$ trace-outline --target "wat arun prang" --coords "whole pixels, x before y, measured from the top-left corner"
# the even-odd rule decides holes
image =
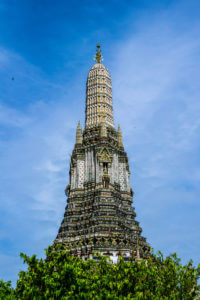
[[[70,254],[84,259],[91,258],[96,259],[95,252],[99,252],[103,255],[109,256],[116,263],[119,256],[123,257],[125,261],[146,258],[149,256],[150,245],[146,242],[146,238],[140,235],[142,231],[138,221],[135,220],[136,214],[132,205],[133,192],[129,183],[129,178],[130,174],[127,154],[124,149],[120,127],[116,130],[114,126],[113,115],[112,94],[111,77],[109,71],[102,63],[102,58],[99,45],[98,43],[95,59],[96,63],[89,72],[87,80],[86,94],[85,127],[83,133],[79,122],[76,133],[76,143],[71,158],[70,170],[69,174],[70,182],[66,188],[67,204],[62,222],[55,243],[60,243],[65,245]]]

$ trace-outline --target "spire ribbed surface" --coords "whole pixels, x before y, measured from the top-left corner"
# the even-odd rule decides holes
[[[109,71],[103,64],[98,63],[93,66],[89,72],[87,80],[86,97],[86,120],[85,122],[86,128],[96,126],[100,124],[103,119],[106,125],[114,127],[113,116],[112,92],[111,77]]]

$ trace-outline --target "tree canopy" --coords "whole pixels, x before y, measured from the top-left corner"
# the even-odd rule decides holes
[[[23,260],[28,266],[27,271],[21,271],[15,288],[11,288],[11,282],[6,282],[0,281],[0,299],[33,299],[37,300],[44,299],[143,299],[156,299],[160,300],[165,299],[199,299],[200,289],[198,282],[200,275],[200,266],[194,267],[191,260],[186,265],[182,265],[180,259],[174,254],[164,258],[161,252],[156,255],[152,255],[149,259],[138,262],[125,262],[121,257],[117,264],[113,264],[110,259],[104,256],[98,256],[98,262],[88,259],[86,262],[79,258],[71,256],[60,244],[55,247],[49,247],[46,251],[46,259],[40,259],[35,256],[29,257],[24,254],[20,254]]]

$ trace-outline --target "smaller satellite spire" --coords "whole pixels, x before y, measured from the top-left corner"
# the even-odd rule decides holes
[[[117,131],[118,143],[119,147],[123,147],[122,134],[120,126],[118,126],[118,133]]]
[[[97,45],[96,55],[94,59],[97,63],[101,63],[103,60],[103,58],[101,54],[99,42]]]
[[[138,242],[138,235],[137,238],[137,250],[136,261],[139,262],[142,260],[140,254],[140,248]]]
[[[82,131],[80,123],[80,121],[79,121],[76,132],[76,144],[82,144]]]

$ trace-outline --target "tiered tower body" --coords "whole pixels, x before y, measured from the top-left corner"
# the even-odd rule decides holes
[[[114,127],[112,97],[111,77],[109,71],[101,62],[102,59],[98,44],[96,56],[97,63],[90,69],[87,80],[85,129],[83,133],[79,122],[76,134],[76,143],[72,153],[69,176],[70,182],[66,189],[66,194],[68,198],[63,220],[58,233],[55,243],[64,243],[71,254],[85,259],[90,258],[95,259],[95,251],[99,252],[110,257],[115,263],[121,255],[125,260],[146,258],[149,254],[150,247],[145,238],[141,236],[142,230],[138,223],[135,219],[136,215],[132,203],[133,192],[130,186],[129,179],[130,174],[127,155],[124,150],[120,126],[117,131]]]

